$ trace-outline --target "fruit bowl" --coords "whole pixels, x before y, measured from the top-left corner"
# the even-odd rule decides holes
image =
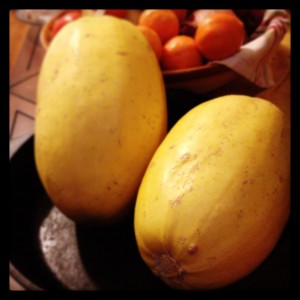
[[[63,11],[56,15],[52,17],[49,21],[44,24],[41,30],[40,35],[40,42],[42,46],[45,50],[47,50],[50,44],[51,38],[51,32],[55,23],[62,15],[71,10],[63,10]],[[140,10],[128,10],[128,12],[126,16],[126,20],[127,19],[133,23],[136,24],[140,13]],[[80,10],[82,11],[82,15],[93,15],[95,12],[92,10]],[[101,12],[97,13],[101,15]]]
[[[163,77],[167,88],[177,88],[184,89],[199,93],[205,93],[211,91],[220,87],[228,83],[238,76],[236,73],[230,69],[224,66],[217,64],[208,64],[203,66],[189,69],[172,71],[163,71]],[[46,51],[49,46],[51,38],[51,31],[55,22],[64,12],[63,12],[55,16],[45,24],[42,28],[40,35],[40,41],[42,46]],[[135,10],[129,10],[127,17],[131,22],[136,23],[139,15],[141,11]],[[85,11],[84,14],[87,14],[91,12]]]
[[[191,91],[196,93],[203,94],[219,88],[229,83],[239,76],[235,71],[224,65],[212,63],[197,67],[188,69],[167,71],[162,71],[165,84],[167,89],[182,89]],[[55,22],[65,11],[55,16],[43,26],[40,35],[40,41],[42,46],[46,51],[49,46],[51,39],[51,31]],[[128,10],[126,18],[127,19],[134,24],[137,24],[141,10]],[[83,15],[94,14],[95,12],[91,10],[82,10]]]
[[[43,25],[40,34],[40,42],[43,48],[44,48],[46,51],[49,46],[51,38],[51,30],[56,20],[60,14],[53,17],[47,22]]]

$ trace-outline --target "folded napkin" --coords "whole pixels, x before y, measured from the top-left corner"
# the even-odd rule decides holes
[[[266,10],[261,23],[252,35],[247,43],[242,46],[239,52],[228,58],[212,62],[224,65],[246,78],[258,86],[264,88],[269,88],[275,85],[274,79],[270,65],[270,61],[275,51],[283,38],[289,27],[290,21],[289,13],[285,10]]]

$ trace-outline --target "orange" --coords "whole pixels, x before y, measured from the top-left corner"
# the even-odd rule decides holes
[[[195,36],[195,40],[199,49],[203,56],[210,60],[220,60],[228,57],[232,55],[238,51],[243,43],[245,34],[244,25],[241,20],[237,17],[233,15],[226,13],[217,13],[209,16],[202,21],[198,25]]]
[[[127,14],[128,10],[126,9],[105,9],[105,13],[106,15],[110,15],[121,18],[125,18]]]
[[[176,15],[173,11],[169,10],[159,9],[146,9],[141,13],[138,24],[143,25],[149,27],[155,31],[160,37],[163,44],[171,38],[179,34],[179,21]]]
[[[178,35],[169,40],[163,47],[163,52],[161,62],[163,70],[178,70],[196,67],[202,65],[202,58],[199,50],[194,39],[191,37],[183,35]]]
[[[161,57],[163,48],[161,40],[159,36],[155,31],[148,27],[142,25],[138,25],[137,28],[140,30],[147,40],[149,44],[153,50],[159,62]]]
[[[227,9],[198,9],[200,10],[195,10],[191,15],[189,20],[193,25],[197,26],[206,19],[211,16],[222,13],[223,14],[229,14],[233,16],[235,16],[233,10]]]
[[[179,21],[180,22],[184,21],[186,19],[187,13],[187,9],[172,9],[172,10],[176,15]]]

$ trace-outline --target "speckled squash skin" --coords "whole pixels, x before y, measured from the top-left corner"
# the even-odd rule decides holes
[[[238,95],[229,95],[205,102],[194,108],[181,118],[168,134],[157,150],[148,167],[139,190],[135,210],[134,226],[138,248],[143,259],[153,272],[172,287],[180,289],[213,289],[226,286],[246,276],[262,263],[275,246],[287,222],[290,211],[289,183],[290,163],[290,135],[284,115],[273,103],[262,99]]]
[[[122,217],[128,210],[133,209],[136,194],[144,172],[154,152],[166,134],[167,118],[165,90],[159,65],[152,50],[143,36],[131,22],[108,16],[86,16],[68,24],[62,29],[51,43],[43,62],[38,85],[35,136],[35,156],[38,173],[47,192],[55,205],[69,217],[77,222],[94,223],[111,223]]]

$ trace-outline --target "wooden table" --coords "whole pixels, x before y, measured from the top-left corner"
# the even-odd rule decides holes
[[[26,35],[30,27],[30,25],[26,23],[20,21],[15,15],[14,11],[12,10],[11,9],[9,16],[9,23],[10,39],[9,43],[10,51],[10,73],[13,68],[19,55],[19,53],[26,37]]]

